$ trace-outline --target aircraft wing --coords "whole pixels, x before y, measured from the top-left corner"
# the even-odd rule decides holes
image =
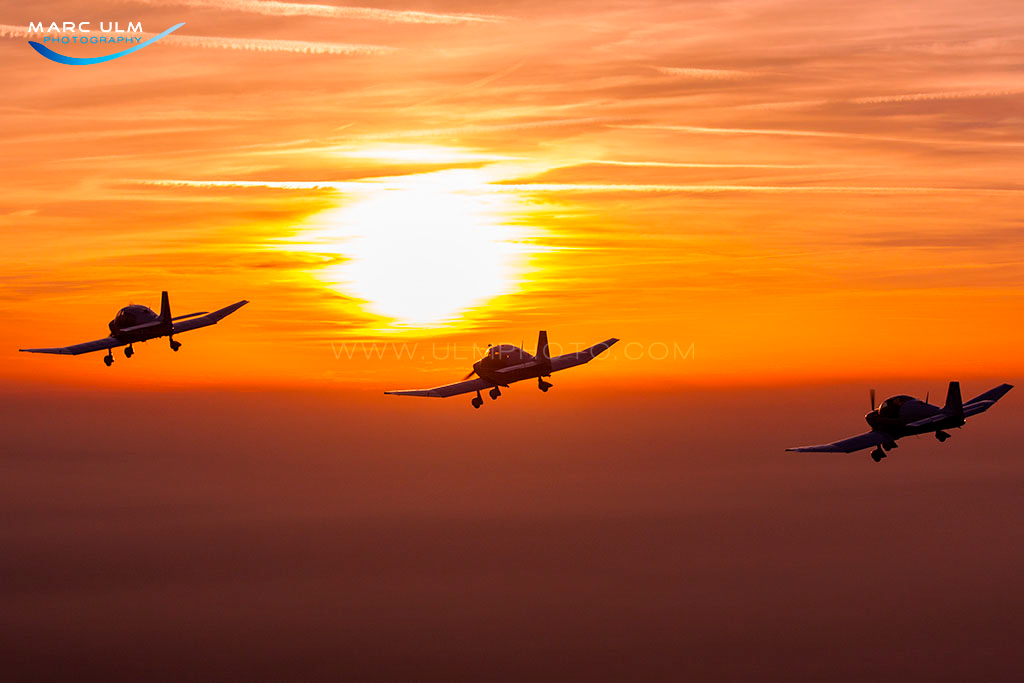
[[[113,337],[107,337],[102,339],[78,344],[66,347],[50,348],[23,349],[18,350],[24,352],[69,355],[75,355],[114,348],[126,345],[126,343],[120,341]]]
[[[412,396],[435,397],[446,398],[452,396],[479,391],[490,388],[496,385],[480,377],[451,384],[424,390],[402,390],[384,391],[385,394]]]
[[[968,417],[985,411],[993,405],[1014,387],[1012,385],[1004,383],[964,403],[963,406],[964,416]]]
[[[551,367],[553,372],[565,369],[586,363],[595,358],[620,340],[612,338],[576,353],[564,354],[551,358]]]
[[[229,315],[248,303],[248,301],[244,300],[213,312],[204,315],[189,317],[191,318],[173,323],[173,331],[175,334],[215,324],[225,317]]]
[[[786,451],[809,452],[826,452],[849,453],[895,441],[896,437],[880,431],[872,431],[827,444],[790,448]]]

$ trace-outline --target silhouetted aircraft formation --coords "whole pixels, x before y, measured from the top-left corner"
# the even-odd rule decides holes
[[[907,395],[892,396],[875,407],[875,391],[871,389],[871,411],[865,417],[871,431],[827,444],[790,448],[786,451],[849,453],[873,447],[871,457],[876,463],[887,457],[885,453],[897,447],[896,441],[907,436],[933,433],[941,443],[951,436],[944,430],[962,427],[968,418],[987,410],[1013,388],[1011,384],[1002,384],[966,402],[962,401],[959,382],[950,382],[945,404],[939,407]],[[501,389],[528,379],[536,379],[540,390],[546,393],[553,385],[544,379],[556,372],[588,363],[620,340],[611,338],[579,352],[550,356],[547,331],[540,331],[535,356],[511,344],[490,346],[485,356],[472,365],[472,369],[461,381],[429,389],[385,391],[386,394],[442,398],[469,393],[476,393],[470,402],[475,409],[483,405],[482,391],[487,390],[493,401],[501,397]],[[133,344],[167,336],[172,350],[177,351],[181,345],[173,335],[216,324],[249,302],[243,300],[211,313],[200,312],[172,318],[168,293],[163,291],[159,315],[146,306],[129,305],[121,309],[109,324],[110,335],[101,339],[64,347],[19,349],[24,352],[69,355],[105,350],[104,362],[109,367],[113,362],[112,349],[126,345],[125,356],[130,359],[134,352]]]
[[[868,448],[875,447],[870,456],[877,463],[886,457],[886,452],[897,447],[897,440],[907,436],[934,433],[939,442],[943,442],[951,436],[943,430],[962,427],[968,417],[984,412],[1013,388],[1011,384],[1002,384],[966,402],[962,402],[959,382],[952,381],[949,385],[945,405],[941,408],[923,401],[907,395],[899,395],[888,398],[875,408],[875,391],[871,390],[871,410],[864,418],[872,429],[868,432],[827,444],[785,449],[789,451],[849,453]]]
[[[500,387],[506,387],[515,382],[536,378],[541,391],[547,392],[553,385],[543,379],[555,372],[588,363],[616,343],[618,339],[612,338],[579,352],[550,357],[549,352],[547,331],[540,331],[538,339],[537,353],[535,357],[517,346],[505,344],[489,347],[486,355],[474,364],[472,369],[462,381],[430,389],[385,391],[386,394],[443,398],[475,391],[476,395],[471,402],[475,409],[484,404],[480,391],[487,388],[493,401],[501,395]],[[475,374],[477,378],[469,379]]]
[[[69,355],[77,355],[102,350],[108,350],[103,362],[109,367],[113,362],[112,348],[126,346],[125,355],[129,359],[134,353],[133,344],[167,336],[169,340],[171,349],[176,352],[182,344],[174,339],[173,335],[216,324],[222,319],[248,303],[244,300],[211,313],[200,312],[172,318],[169,302],[168,291],[163,291],[161,298],[161,309],[159,315],[149,308],[141,305],[129,305],[121,309],[109,324],[110,335],[105,338],[64,347],[19,349],[23,352]]]

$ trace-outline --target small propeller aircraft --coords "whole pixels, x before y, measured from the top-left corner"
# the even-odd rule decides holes
[[[126,346],[125,355],[129,359],[134,353],[133,344],[165,336],[169,338],[171,350],[176,351],[181,347],[181,343],[173,339],[173,335],[215,324],[249,302],[244,300],[211,313],[199,312],[171,318],[168,292],[164,291],[161,297],[161,307],[159,315],[149,308],[141,305],[129,305],[121,309],[109,324],[110,335],[102,339],[65,347],[49,348],[19,349],[23,352],[74,355],[107,349],[107,354],[103,359],[108,368],[113,362],[112,348]]]
[[[951,436],[945,429],[958,428],[964,425],[967,418],[986,411],[1014,387],[1009,384],[1002,384],[966,402],[962,402],[959,382],[954,381],[949,384],[945,405],[941,407],[929,404],[927,398],[923,401],[907,395],[899,395],[888,398],[875,408],[875,390],[870,392],[872,410],[865,417],[872,431],[831,443],[822,445],[788,448],[787,451],[808,452],[828,452],[849,453],[875,446],[871,454],[872,459],[877,462],[886,457],[886,452],[897,447],[897,440],[904,437],[934,432],[939,442],[943,442]]]
[[[489,347],[486,355],[474,364],[469,374],[460,382],[424,390],[409,390],[385,391],[386,394],[445,398],[456,395],[475,392],[476,396],[470,401],[476,409],[484,403],[480,391],[490,388],[489,396],[495,401],[501,394],[500,387],[508,387],[511,383],[536,378],[541,391],[547,392],[553,385],[543,379],[552,373],[587,363],[595,358],[620,340],[612,338],[579,352],[550,357],[546,330],[539,333],[536,357],[516,346],[505,344]],[[475,374],[478,378],[470,379]]]

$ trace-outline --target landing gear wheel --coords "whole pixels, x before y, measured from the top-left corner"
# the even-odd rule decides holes
[[[876,448],[871,454],[872,458],[876,463],[882,461],[880,460],[886,457],[885,452],[880,448]]]
[[[170,347],[174,352],[178,351],[181,346],[181,343],[173,340],[170,340]]]
[[[547,392],[553,385],[545,381],[541,378],[538,378],[538,385],[539,389],[543,392]]]
[[[125,349],[124,353],[126,357],[127,358],[131,358],[134,352],[132,345],[128,345]]]
[[[950,438],[951,435],[945,432],[940,430],[935,433],[937,439],[940,443]]]
[[[500,388],[494,387],[489,391],[489,395],[493,401],[501,396]]]
[[[476,398],[475,396],[471,401],[471,405],[472,404],[474,408],[479,409],[484,402],[478,391]]]
[[[108,349],[108,355],[104,356],[103,360],[106,366],[110,367],[114,361],[114,359],[111,352]]]

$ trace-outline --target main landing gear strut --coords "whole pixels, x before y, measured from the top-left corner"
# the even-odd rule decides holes
[[[538,377],[538,385],[539,389],[543,392],[547,392],[553,385],[551,383],[544,381],[542,377]]]
[[[951,435],[943,431],[940,430],[935,432],[935,436],[940,443],[946,440],[951,437]]]
[[[110,367],[114,360],[111,349],[108,349],[108,354],[102,359],[107,367]]]
[[[482,397],[478,389],[475,396],[470,403],[474,406],[473,407],[478,409],[482,406],[483,402]]]
[[[170,346],[170,347],[174,352],[178,351],[181,346],[181,343],[174,340],[172,339],[174,338],[169,338]]]
[[[134,352],[132,344],[130,344],[125,348],[124,353],[126,358],[131,358],[134,353]]]

